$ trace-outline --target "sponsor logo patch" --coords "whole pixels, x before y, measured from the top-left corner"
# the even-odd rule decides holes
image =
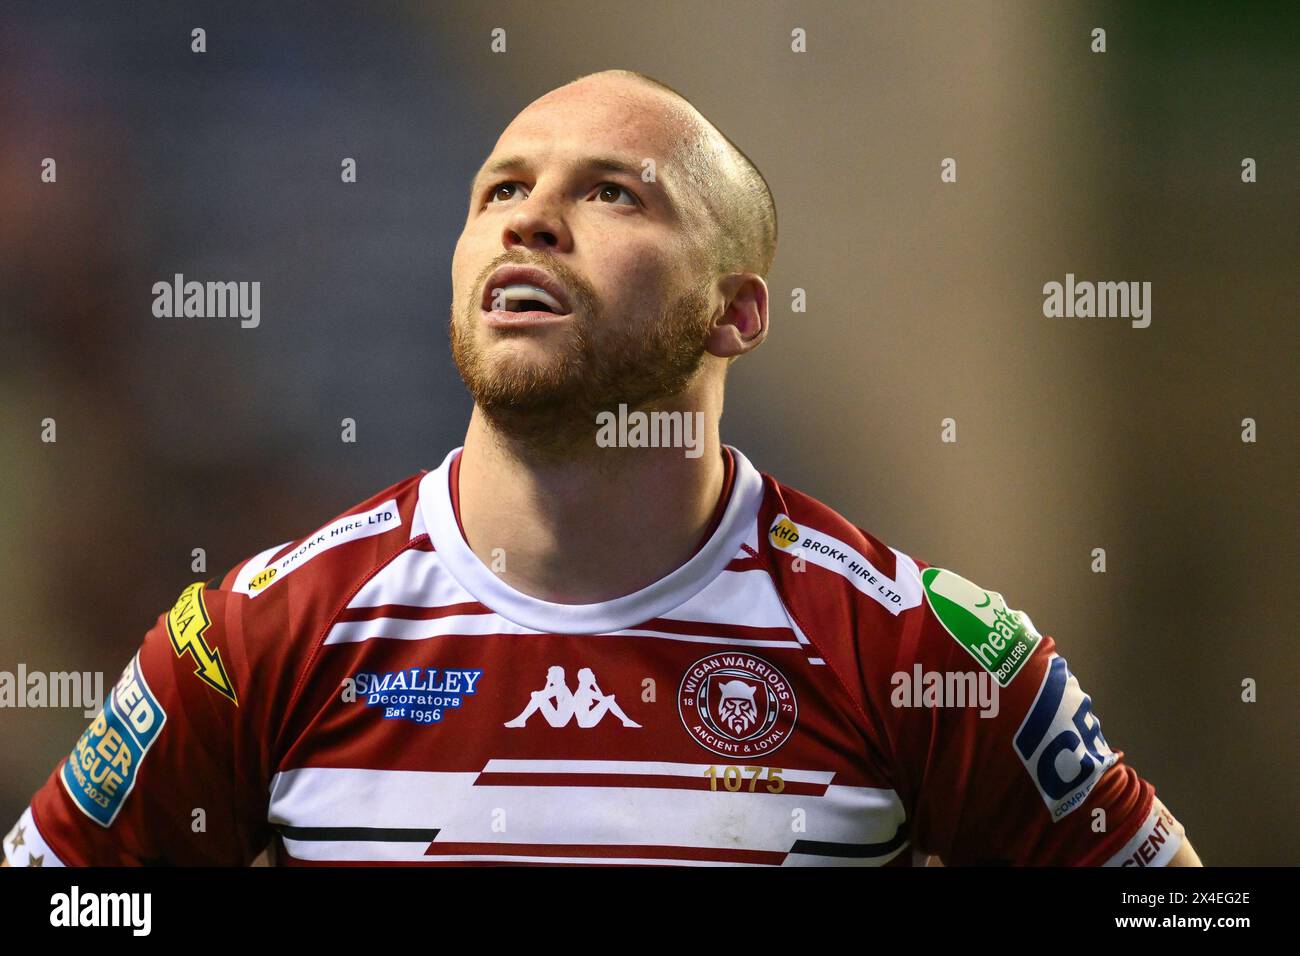
[[[872,598],[894,615],[919,605],[921,601],[920,587],[915,575],[915,567],[911,560],[895,551],[897,579],[892,578],[872,565],[866,557],[845,543],[812,528],[799,525],[783,514],[776,517],[769,529],[769,541],[777,549],[843,576],[860,592]]]
[[[791,684],[779,670],[764,660],[748,653],[719,652],[698,660],[687,669],[680,684],[678,696],[679,715],[686,730],[698,744],[713,753],[731,758],[771,754],[789,739],[797,719],[797,701]]]
[[[465,698],[476,694],[483,671],[478,669],[409,668],[401,671],[379,672],[359,672],[353,676],[357,700],[363,701],[368,708],[379,708],[384,719],[399,719],[422,725],[440,724],[445,715],[462,707]]]
[[[1144,824],[1125,846],[1107,862],[1106,866],[1132,867],[1167,866],[1183,843],[1185,832],[1183,827],[1158,798],[1154,798],[1152,807]]]
[[[261,589],[270,583],[275,577],[277,573],[277,569],[273,567],[259,572],[252,577],[248,584],[248,591],[251,593]]]
[[[1008,608],[1001,594],[984,590],[954,572],[932,567],[922,572],[921,579],[926,597],[937,618],[952,637],[1003,687],[1009,686],[1042,638],[1025,612]]]
[[[1035,700],[1014,739],[1014,748],[1037,788],[1055,823],[1081,805],[1102,775],[1118,758],[1102,735],[1100,720],[1093,712],[1091,701],[1069,670],[1064,658],[1053,654]]]
[[[211,626],[203,595],[205,584],[197,581],[183,590],[166,618],[167,631],[174,651],[178,658],[190,654],[196,666],[195,673],[203,682],[237,705],[237,698],[218,649],[209,644],[203,635]]]
[[[787,517],[781,516],[772,526],[769,533],[772,544],[776,547],[784,550],[797,545],[800,539],[799,528]]]
[[[279,547],[264,552],[248,563],[234,582],[233,589],[254,598],[266,593],[292,572],[319,555],[348,542],[384,533],[400,526],[401,520],[396,499],[392,499],[367,511],[343,517],[320,529],[283,556],[260,567],[258,559],[267,558],[279,551]]]
[[[137,654],[125,670],[102,709],[79,739],[62,768],[60,778],[66,790],[80,810],[105,829],[112,824],[135,783],[143,759],[163,728],[167,717],[144,679]]]

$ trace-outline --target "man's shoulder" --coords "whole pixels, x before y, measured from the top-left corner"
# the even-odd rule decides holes
[[[259,617],[272,613],[271,607],[292,609],[291,624],[300,616],[314,617],[341,601],[382,566],[404,550],[418,543],[424,533],[419,506],[419,487],[427,472],[421,471],[400,480],[339,513],[307,533],[262,550],[235,565],[219,582],[221,590],[247,601],[246,617],[266,608]]]
[[[123,676],[140,705],[140,712],[154,734],[136,741],[132,761],[138,765],[157,736],[160,748],[173,756],[152,762],[186,767],[208,760],[246,767],[251,774],[269,774],[273,744],[291,716],[296,692],[316,659],[314,649],[325,636],[325,628],[363,584],[407,548],[419,548],[428,540],[419,530],[419,488],[423,473],[400,480],[308,532],[242,561],[219,579],[192,581],[150,627]],[[112,819],[96,817],[65,780],[55,791],[71,795],[92,818],[107,828]],[[100,808],[112,809],[113,804],[94,801]],[[163,799],[155,782],[155,799]]]
[[[770,488],[760,518],[760,545],[792,617],[827,658],[850,664],[874,678],[887,678],[900,666],[920,662],[955,668],[981,666],[1006,686],[1037,649],[1049,656],[1055,644],[1045,641],[1025,612],[1009,608],[1001,593],[980,587],[953,571],[933,565],[888,545],[820,501],[766,476]]]
[[[839,603],[883,620],[895,619],[922,604],[921,572],[927,564],[889,545],[827,504],[766,474],[767,493],[759,516],[759,552],[773,569],[783,593],[796,602],[822,605]]]

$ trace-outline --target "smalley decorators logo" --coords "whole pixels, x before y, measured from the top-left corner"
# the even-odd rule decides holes
[[[484,673],[482,669],[425,667],[385,672],[360,672],[345,681],[345,702],[364,701],[367,707],[380,710],[384,719],[399,719],[422,725],[439,724],[449,712],[462,708],[466,698],[476,695],[479,682]]]
[[[701,746],[715,754],[730,757],[760,756],[772,753],[788,740],[797,719],[797,704],[793,688],[782,673],[766,661],[747,653],[720,652],[701,659],[687,669],[679,689],[678,704],[680,717],[686,729]]]

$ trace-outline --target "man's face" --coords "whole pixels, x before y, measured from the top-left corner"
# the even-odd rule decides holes
[[[451,334],[454,359],[477,404],[498,422],[545,429],[595,428],[595,414],[624,402],[633,407],[681,392],[701,362],[711,317],[710,278],[698,249],[702,215],[688,192],[675,144],[683,136],[683,118],[668,101],[632,82],[605,79],[584,81],[550,94],[531,105],[508,126],[473,183],[468,216],[453,257]],[[510,265],[540,269],[546,276],[492,276]],[[645,160],[654,160],[656,182],[642,181]],[[530,298],[529,286],[544,286]]]

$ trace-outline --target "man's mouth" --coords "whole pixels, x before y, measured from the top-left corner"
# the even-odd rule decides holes
[[[514,326],[542,323],[569,316],[571,312],[568,291],[548,273],[535,267],[512,265],[497,269],[485,284],[481,308],[490,325]]]
[[[538,286],[520,283],[516,283],[492,289],[492,311],[504,311],[512,313],[544,312],[555,315],[566,314],[559,300]]]

